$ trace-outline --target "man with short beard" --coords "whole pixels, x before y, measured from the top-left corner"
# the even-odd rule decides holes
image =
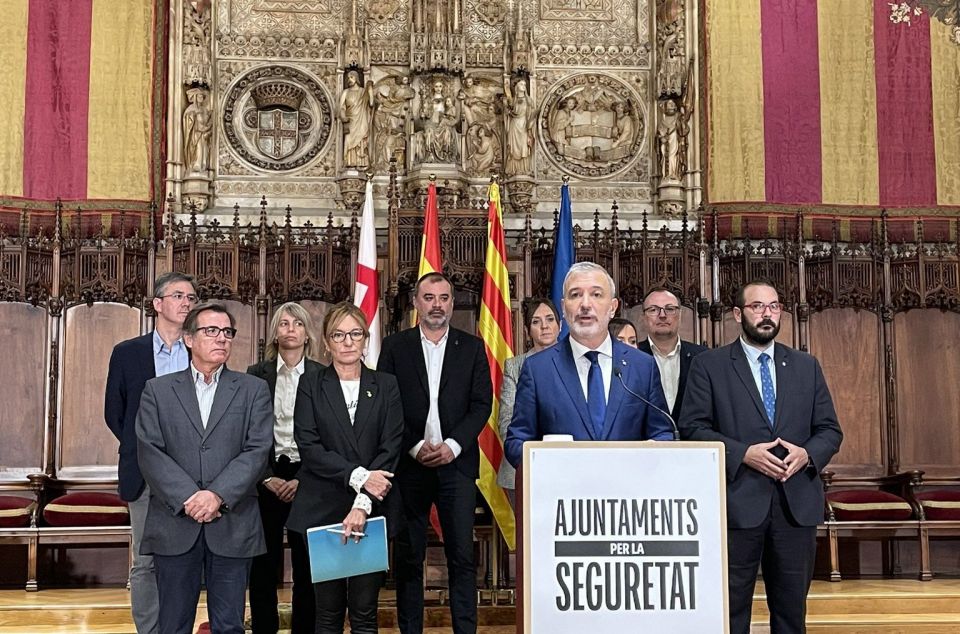
[[[725,443],[727,491],[729,610],[731,634],[749,634],[751,611],[758,568],[763,571],[772,634],[805,632],[805,603],[814,567],[816,527],[823,519],[824,499],[819,473],[839,449],[843,436],[821,368],[814,357],[776,342],[782,309],[776,289],[766,281],[753,281],[740,288],[732,314],[743,330],[740,338],[727,346],[702,353],[691,364],[679,427],[683,440],[716,441]]]
[[[592,262],[580,262],[571,267],[564,280],[562,308],[569,332],[552,347],[528,358],[524,364],[518,383],[513,417],[505,443],[505,454],[512,465],[520,466],[523,442],[554,434],[570,435],[575,440],[673,440],[673,423],[664,415],[667,408],[656,363],[652,357],[610,337],[607,325],[617,309],[614,281],[604,268]]]
[[[478,436],[488,420],[492,406],[490,370],[483,342],[477,337],[450,326],[454,305],[454,284],[440,272],[424,274],[415,285],[414,304],[420,319],[419,326],[391,335],[384,340],[377,370],[395,375],[400,391],[405,423],[401,460],[396,473],[396,483],[402,501],[405,524],[396,538],[394,559],[397,584],[398,625],[402,634],[420,634],[423,630],[423,564],[426,553],[427,522],[432,504],[436,504],[443,536],[450,588],[450,606],[454,634],[475,634],[477,627],[476,581],[473,542],[473,534],[479,460]]]

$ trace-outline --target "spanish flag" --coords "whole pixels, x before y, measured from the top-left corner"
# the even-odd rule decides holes
[[[159,185],[162,93],[165,3],[160,0],[116,1],[108,0],[5,0],[0,28],[0,58],[3,62],[0,92],[0,206],[25,206],[26,201],[97,201],[100,209],[135,208],[131,203],[148,203]]]
[[[960,45],[952,28],[929,14],[931,2],[894,3],[887,0],[706,0],[706,31],[707,199],[710,203],[756,209],[759,205],[821,207],[836,211],[862,208],[873,214],[880,206],[899,213],[960,205]]]

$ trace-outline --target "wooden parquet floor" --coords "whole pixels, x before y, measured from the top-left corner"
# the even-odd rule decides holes
[[[906,580],[846,580],[840,583],[814,582],[808,601],[808,632],[839,634],[960,634],[960,579],[936,579],[929,582]],[[129,614],[129,594],[123,589],[99,589],[43,590],[33,593],[16,590],[0,591],[0,634],[134,634]],[[512,608],[481,606],[479,634],[513,634]],[[426,627],[425,634],[445,634],[450,632],[446,607],[428,607],[428,623],[441,627]],[[753,634],[768,633],[764,589],[760,586],[755,600]],[[391,595],[384,593],[381,623],[392,625],[395,621]],[[206,610],[202,597],[197,623],[206,621]],[[398,629],[382,628],[381,634],[399,634]],[[281,593],[281,600],[289,600],[289,591]]]

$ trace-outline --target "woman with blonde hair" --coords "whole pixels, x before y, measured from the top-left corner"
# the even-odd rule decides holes
[[[404,427],[402,407],[398,385],[394,376],[368,369],[362,362],[363,351],[369,335],[367,322],[361,310],[349,302],[342,302],[331,308],[324,318],[323,332],[333,363],[322,372],[305,378],[301,383],[295,411],[295,436],[302,458],[301,485],[287,522],[288,534],[303,536],[310,527],[343,523],[344,540],[354,533],[362,533],[368,517],[386,516],[388,533],[395,533],[399,504],[396,491],[391,493],[391,480],[400,456]],[[378,572],[315,584],[316,634],[343,633],[345,613],[349,615],[351,632],[355,634],[377,633],[378,594],[385,574]]]
[[[279,626],[277,587],[282,578],[284,527],[299,486],[300,455],[294,440],[294,409],[299,385],[303,377],[321,372],[325,367],[316,361],[323,349],[308,311],[298,303],[288,302],[277,308],[270,322],[263,362],[248,367],[247,372],[268,382],[274,402],[274,443],[265,472],[258,487],[259,501],[267,552],[253,559],[249,578],[252,630],[254,634],[276,634]],[[293,610],[291,634],[312,634],[315,620],[314,601],[306,543],[289,536],[293,577],[292,603]]]

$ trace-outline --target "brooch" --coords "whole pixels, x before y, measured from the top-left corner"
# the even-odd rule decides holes
[[[369,390],[367,390],[366,393],[366,397],[368,398],[372,398],[372,392]]]

